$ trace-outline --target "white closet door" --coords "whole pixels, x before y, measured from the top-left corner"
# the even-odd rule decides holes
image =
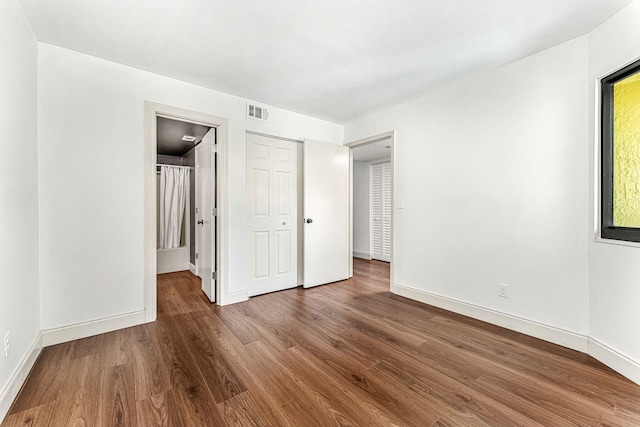
[[[371,207],[371,255],[372,259],[381,260],[383,255],[382,238],[382,215],[383,205],[381,187],[382,189],[382,165],[380,164],[370,165],[370,175]]]
[[[382,220],[382,229],[383,233],[382,237],[383,247],[383,252],[382,260],[389,262],[391,261],[391,211],[392,207],[391,196],[391,162],[382,163],[382,173],[383,177],[382,194],[383,205]]]
[[[371,174],[370,172],[371,190],[371,258],[375,259],[390,262],[391,258],[391,162],[371,165]]]
[[[297,158],[298,148],[295,143],[247,133],[247,287],[249,296],[297,287]]]

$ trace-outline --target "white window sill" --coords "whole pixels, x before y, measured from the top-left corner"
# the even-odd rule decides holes
[[[638,242],[633,242],[611,239],[607,239],[599,237],[595,237],[593,241],[596,243],[606,244],[620,246],[625,246],[629,247],[640,248],[640,243]]]

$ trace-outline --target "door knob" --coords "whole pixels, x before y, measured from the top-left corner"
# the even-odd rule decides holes
[[[314,221],[310,218],[307,218],[306,221],[306,223],[310,223],[309,224],[313,222]]]
[[[202,219],[200,220],[199,221],[198,219],[197,224],[202,224],[203,225],[204,224],[204,220]]]

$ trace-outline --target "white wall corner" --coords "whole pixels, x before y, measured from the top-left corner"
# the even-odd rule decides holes
[[[594,338],[590,337],[588,344],[588,354],[637,384],[640,385],[640,363],[634,360],[630,357],[601,342]]]
[[[134,312],[67,326],[42,331],[43,341],[43,346],[48,346],[70,341],[126,328],[142,324],[146,322],[145,317],[145,310]]]
[[[531,320],[511,315],[428,292],[394,282],[391,287],[392,293],[450,311],[512,330],[565,347],[585,353],[588,351],[588,336],[565,330]]]
[[[43,336],[40,332],[25,353],[20,363],[10,377],[5,387],[0,392],[0,423],[2,423],[12,404],[22,387],[35,363],[43,347]]]
[[[367,260],[371,260],[371,256],[370,253],[362,251],[355,251],[354,249],[353,254],[353,256],[357,258],[359,258]]]

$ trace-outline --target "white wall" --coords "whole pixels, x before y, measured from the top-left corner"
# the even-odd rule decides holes
[[[143,310],[143,214],[144,100],[156,102],[229,118],[230,198],[230,239],[229,258],[233,261],[229,276],[231,292],[245,288],[245,133],[247,129],[274,135],[298,139],[307,138],[341,144],[343,140],[343,126],[271,107],[269,123],[246,118],[243,99],[46,44],[39,43],[39,105],[40,263],[42,314],[42,328],[47,329]]]
[[[0,287],[0,422],[21,382],[20,369],[39,335],[38,240],[37,135],[37,43],[16,1],[9,0],[0,2],[0,107],[0,269],[2,276]],[[6,332],[10,332],[10,354],[6,359],[1,341]]]
[[[416,100],[370,115],[345,127],[346,140],[356,140],[395,128],[395,198],[405,198],[405,209],[395,211],[394,292],[464,312],[575,348],[586,350],[588,323],[587,229],[588,225],[588,126],[589,102],[587,89],[588,41],[585,36],[492,71],[445,86]],[[498,296],[498,283],[508,284],[510,297],[506,299]]]
[[[589,54],[590,112],[590,181],[591,185],[589,237],[590,315],[590,334],[595,343],[594,350],[599,358],[640,383],[640,247],[606,243],[594,240],[598,235],[598,217],[595,213],[598,205],[598,187],[594,184],[598,177],[598,154],[599,138],[598,133],[594,131],[599,125],[596,91],[596,80],[640,58],[640,2],[636,1],[589,34],[590,48]]]
[[[370,189],[369,185],[370,171],[370,162],[354,161],[353,162],[353,249],[354,255],[361,258],[370,259]]]

